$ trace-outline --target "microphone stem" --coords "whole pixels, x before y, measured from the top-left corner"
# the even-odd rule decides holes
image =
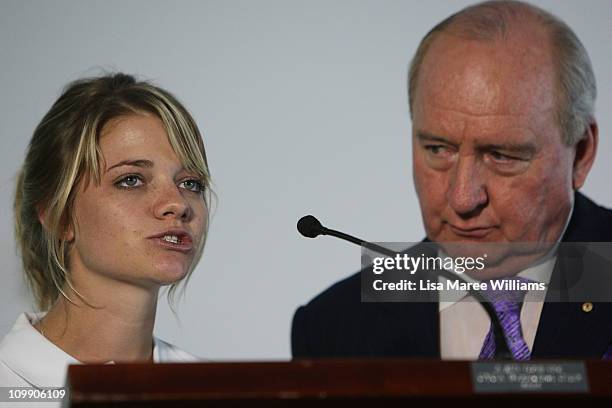
[[[363,245],[365,241],[345,233],[336,230],[330,229],[323,227],[321,234],[334,236],[353,243],[357,245],[361,246]],[[388,256],[389,254],[386,249],[385,252]]]
[[[386,255],[391,257],[395,257],[398,253],[394,251],[379,245],[373,243],[367,242],[363,240],[339,231],[323,227],[321,234],[334,236],[351,242],[357,245],[361,246],[378,253]]]
[[[496,347],[495,357],[503,359],[511,359],[512,357],[505,339],[504,333],[496,313],[491,304],[477,291],[469,288],[468,293],[480,303],[487,313],[491,321]],[[334,236],[345,240],[379,253],[393,257],[399,253],[383,247],[363,240],[337,230],[330,229],[323,227],[321,234]],[[444,269],[432,271],[449,280],[458,280],[467,285],[467,281],[460,276]]]

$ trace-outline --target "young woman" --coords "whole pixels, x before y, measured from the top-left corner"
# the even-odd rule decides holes
[[[23,313],[0,344],[0,386],[63,387],[67,364],[148,361],[155,362],[192,360],[191,355],[153,336],[158,292],[163,286],[170,285],[169,298],[175,293],[178,283],[188,279],[203,250],[207,228],[210,178],[202,138],[192,117],[171,94],[146,82],[138,82],[131,76],[119,73],[71,83],[36,128],[18,179],[15,203],[15,228],[25,275],[42,313]]]

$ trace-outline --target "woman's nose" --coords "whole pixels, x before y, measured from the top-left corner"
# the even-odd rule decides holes
[[[184,197],[184,193],[182,192],[180,187],[173,183],[172,186],[166,186],[157,190],[156,204],[154,210],[156,218],[162,219],[172,217],[186,221],[190,219],[192,214],[192,210],[189,201]]]

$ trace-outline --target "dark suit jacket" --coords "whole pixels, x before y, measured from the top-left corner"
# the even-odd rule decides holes
[[[295,358],[354,357],[440,357],[438,303],[362,303],[360,274],[358,273],[335,284],[296,311],[292,327],[292,353]],[[587,313],[582,310],[582,303],[546,302],[542,311],[532,352],[532,358],[551,357],[582,357],[601,358],[612,343],[612,303],[602,302],[593,302],[593,310]],[[612,211],[597,205],[580,193],[576,193],[573,213],[562,242],[612,242]],[[563,285],[569,276],[571,281],[571,268],[564,268],[558,258],[551,280],[551,285]],[[612,276],[612,269],[607,268],[589,279],[599,279],[603,276]]]

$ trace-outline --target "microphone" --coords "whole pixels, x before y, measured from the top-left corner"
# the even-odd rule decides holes
[[[398,254],[396,252],[386,248],[363,240],[342,232],[324,227],[317,218],[311,215],[306,215],[297,221],[297,228],[301,235],[308,238],[315,238],[321,235],[328,235],[336,237],[367,248],[379,253],[392,257]]]
[[[321,234],[326,235],[325,230],[326,230],[315,216],[307,215],[298,220],[297,224],[297,228],[300,233],[304,236],[310,238],[315,238]]]
[[[367,242],[363,240],[339,231],[324,227],[317,218],[311,215],[306,215],[297,222],[297,228],[301,235],[308,238],[315,238],[321,235],[328,235],[336,237],[367,248],[382,254],[393,257],[399,253],[375,244]],[[467,292],[477,300],[487,313],[491,321],[496,348],[495,351],[495,357],[501,359],[512,359],[512,355],[507,345],[501,324],[493,307],[479,292],[469,288]],[[450,280],[458,280],[467,284],[467,281],[460,276],[444,269],[439,270],[435,269],[430,271],[439,277],[443,277]]]

